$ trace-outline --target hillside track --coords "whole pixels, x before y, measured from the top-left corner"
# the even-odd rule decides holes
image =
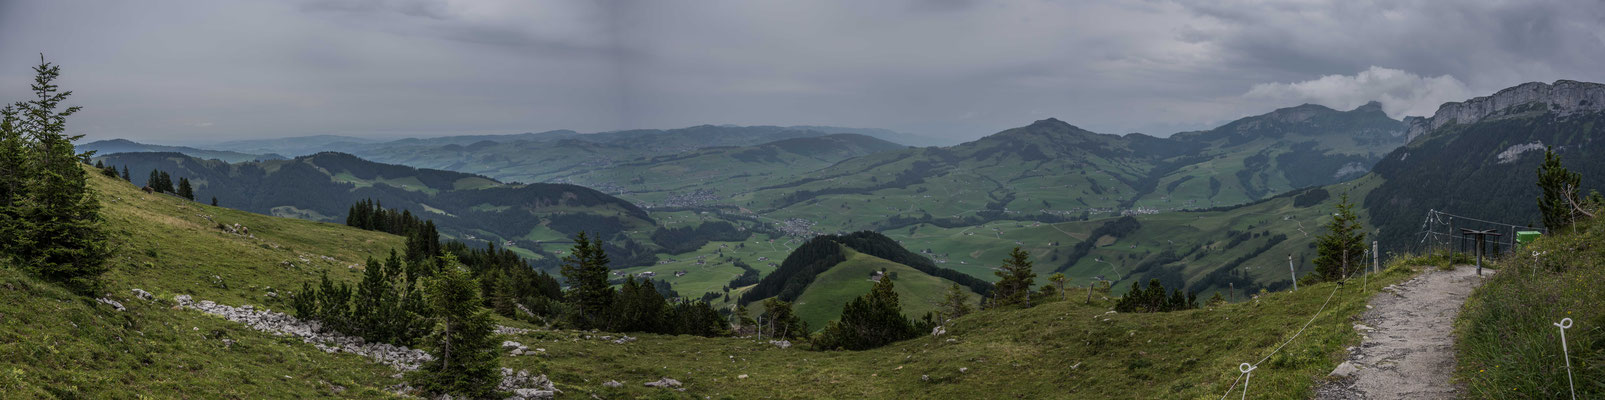
[[[1433,268],[1406,282],[1387,287],[1368,302],[1372,309],[1363,314],[1356,328],[1362,335],[1362,345],[1351,350],[1347,363],[1359,369],[1349,376],[1323,385],[1317,389],[1316,399],[1457,399],[1463,391],[1451,381],[1455,366],[1453,323],[1466,298],[1493,270],[1483,269],[1484,277],[1478,277],[1476,267],[1463,265],[1448,271]]]

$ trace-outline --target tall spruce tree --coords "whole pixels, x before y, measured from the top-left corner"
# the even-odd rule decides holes
[[[177,195],[192,201],[194,200],[194,195],[193,188],[187,178],[183,178],[181,177],[176,191]]]
[[[1321,281],[1335,281],[1345,278],[1360,268],[1364,259],[1366,235],[1353,211],[1353,204],[1349,202],[1347,192],[1341,196],[1332,220],[1326,225],[1327,232],[1317,237],[1317,257],[1314,261],[1316,266],[1315,271]]]
[[[489,398],[495,396],[499,379],[497,375],[500,351],[494,337],[494,326],[489,310],[480,306],[479,286],[453,255],[448,254],[442,259],[440,271],[428,283],[427,300],[436,320],[434,333],[427,341],[434,358],[423,364],[412,379],[424,390],[433,394],[447,394],[472,398]]]
[[[131,178],[128,167],[126,165],[121,168],[121,177],[124,181],[131,182]]]
[[[563,259],[560,272],[570,287],[566,296],[574,311],[572,322],[581,329],[599,328],[605,325],[603,319],[611,308],[615,295],[613,288],[607,282],[609,258],[602,249],[600,239],[593,240],[583,231],[576,235],[571,254]]]
[[[673,333],[663,319],[668,303],[656,289],[654,284],[649,280],[642,282],[638,282],[630,275],[619,290],[617,301],[613,303],[614,314],[612,330],[623,331],[635,331],[669,333]]]
[[[1001,279],[995,284],[994,299],[997,305],[1024,304],[1030,308],[1030,292],[1034,282],[1035,274],[1032,270],[1033,262],[1029,260],[1030,255],[1019,247],[1015,247],[1004,261],[999,270],[993,272]]]
[[[163,193],[175,193],[174,185],[170,175],[164,171],[160,171],[159,176],[158,185],[160,186],[157,190]]]
[[[363,277],[357,287],[353,312],[355,329],[354,334],[358,334],[368,340],[373,341],[392,343],[400,339],[393,328],[392,322],[398,317],[400,304],[399,297],[392,285],[392,281],[387,278],[383,264],[370,256],[366,261]]]
[[[88,159],[89,153],[75,153],[73,142],[83,137],[66,133],[66,119],[82,108],[77,106],[61,108],[61,102],[71,95],[72,91],[60,91],[53,81],[59,77],[60,67],[44,61],[41,55],[41,63],[34,68],[36,76],[31,88],[36,99],[16,104],[19,114],[14,128],[26,136],[30,148],[25,157],[30,169],[24,189],[28,199],[24,202],[23,217],[27,220],[31,245],[16,250],[23,263],[44,279],[59,282],[81,293],[89,293],[98,289],[98,276],[108,270],[105,261],[109,254],[106,235],[101,226],[100,204],[95,193],[87,185],[88,176],[80,164]]]
[[[27,178],[33,176],[28,159],[28,144],[19,126],[18,111],[12,104],[0,108],[0,260],[9,257],[14,251],[28,246],[32,239],[29,221],[25,217],[24,201],[27,197]]]
[[[1580,190],[1581,177],[1579,173],[1570,171],[1562,165],[1561,157],[1546,147],[1545,160],[1537,171],[1537,183],[1542,192],[1537,200],[1544,225],[1552,231],[1556,231],[1570,225],[1577,217],[1572,202],[1581,200],[1577,197]]]

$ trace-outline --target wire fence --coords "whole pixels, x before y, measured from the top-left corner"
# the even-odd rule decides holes
[[[1518,231],[1536,231],[1547,233],[1546,229],[1500,222],[1458,215],[1434,209],[1427,212],[1418,234],[1420,238],[1413,250],[1419,253],[1442,251],[1451,251],[1463,253],[1474,253],[1479,250],[1478,244],[1481,240],[1481,250],[1489,255],[1497,256],[1516,248]],[[1488,235],[1481,236],[1466,234],[1462,230],[1491,231],[1500,236]]]
[[[1228,388],[1221,398],[1223,400],[1235,390],[1239,381],[1243,384],[1241,398],[1246,398],[1248,387],[1253,371],[1303,334],[1309,326],[1326,310],[1337,291],[1344,287],[1341,283],[1349,280],[1355,274],[1369,270],[1366,268],[1358,268],[1340,280],[1340,284],[1333,285],[1333,289],[1317,311],[1290,337],[1277,346],[1269,353],[1254,363],[1243,363],[1238,366],[1239,375]]]

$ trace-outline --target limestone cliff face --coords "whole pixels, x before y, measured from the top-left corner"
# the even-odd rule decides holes
[[[1539,110],[1516,107],[1534,103],[1546,103],[1549,111],[1563,116],[1580,113],[1605,111],[1605,84],[1560,80],[1552,84],[1537,82],[1527,83],[1502,90],[1490,96],[1480,97],[1461,102],[1444,103],[1431,118],[1411,117],[1405,118],[1407,141],[1412,141],[1421,135],[1451,123],[1466,124],[1513,114]]]

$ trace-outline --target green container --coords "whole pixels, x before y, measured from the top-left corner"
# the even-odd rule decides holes
[[[1532,242],[1541,236],[1541,232],[1537,231],[1518,231],[1516,234],[1517,244],[1524,245]]]

